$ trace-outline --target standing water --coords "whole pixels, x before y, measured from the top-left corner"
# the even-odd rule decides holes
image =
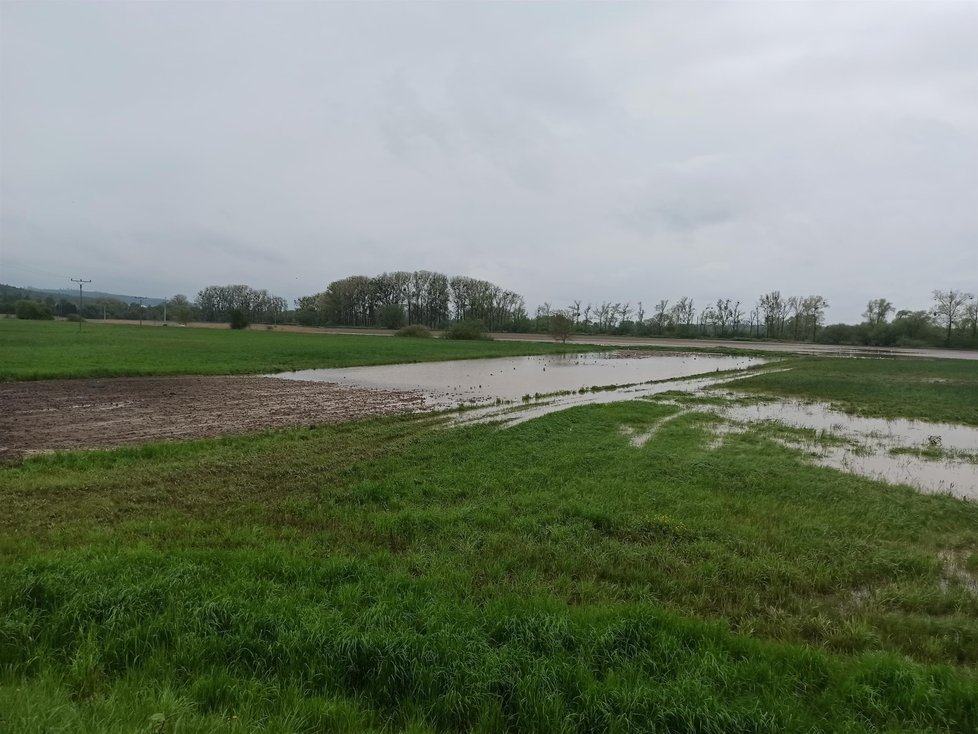
[[[594,387],[636,384],[746,368],[766,363],[763,359],[715,355],[614,352],[608,353],[465,360],[348,368],[304,370],[274,375],[285,379],[325,381],[347,386],[392,390],[414,390],[425,394],[430,407],[454,407],[465,404],[485,404],[500,401],[519,401],[525,396],[543,395],[560,392],[576,392]]]

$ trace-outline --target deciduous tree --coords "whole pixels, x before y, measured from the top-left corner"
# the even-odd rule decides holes
[[[787,301],[781,296],[780,291],[774,291],[761,296],[758,302],[758,308],[763,316],[767,337],[781,336],[788,309]]]
[[[812,340],[814,342],[818,328],[824,321],[824,315],[829,305],[827,300],[823,297],[818,295],[812,295],[805,298],[801,299],[799,308],[802,318],[805,322],[806,332],[810,330]]]
[[[563,311],[552,312],[549,318],[549,332],[554,339],[566,343],[567,339],[572,335],[574,327],[573,320]]]
[[[965,305],[974,297],[972,294],[954,290],[945,291],[941,290],[933,290],[934,306],[932,310],[932,314],[936,322],[944,328],[946,334],[945,341],[946,345],[950,346],[951,331],[964,311]]]
[[[877,298],[869,301],[866,310],[863,315],[865,322],[876,327],[886,324],[889,313],[894,312],[894,305],[885,298]]]

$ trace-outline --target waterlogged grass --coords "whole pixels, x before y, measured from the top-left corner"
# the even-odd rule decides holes
[[[88,323],[82,325],[66,322],[46,322],[0,319],[0,380],[25,380],[59,378],[194,374],[258,374],[303,369],[510,356],[584,352],[608,348],[531,342],[508,342],[393,339],[389,337],[298,333],[268,331],[120,325]]]
[[[826,401],[842,411],[869,416],[889,418],[902,417],[978,425],[978,362],[964,360],[813,358],[791,360],[781,364],[791,369],[763,371],[751,378],[729,383],[724,386],[734,390]]]
[[[806,464],[762,431],[727,436],[720,449],[709,449],[711,416],[691,413],[666,422],[643,448],[632,448],[621,427],[644,431],[679,408],[638,401],[573,409],[500,431],[488,426],[433,430],[430,419],[390,419],[219,440],[37,458],[0,471],[0,729],[107,731],[826,731],[976,731],[978,725],[978,596],[970,585],[978,555],[978,504],[920,494]]]

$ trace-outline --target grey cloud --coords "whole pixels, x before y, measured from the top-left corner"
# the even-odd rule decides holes
[[[537,301],[732,297],[750,300],[769,289],[825,295],[833,306],[829,319],[857,319],[867,298],[884,296],[904,307],[924,308],[934,287],[973,289],[978,277],[978,212],[978,6],[971,3],[469,3],[11,3],[0,4],[0,271],[4,280],[37,282],[39,272],[92,276],[101,289],[162,295],[235,279],[293,298],[320,290],[332,278],[397,268],[428,268],[488,277]]]

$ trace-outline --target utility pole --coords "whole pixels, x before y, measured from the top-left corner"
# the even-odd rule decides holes
[[[167,319],[166,312],[167,314],[167,302],[164,298],[163,305],[163,324],[166,325]]]
[[[77,279],[72,278],[70,282],[78,283],[79,289],[79,305],[78,309],[79,323],[79,333],[81,330],[83,295],[83,288],[84,284],[91,283],[91,280]]]
[[[143,303],[144,297],[140,296],[141,297],[136,297],[139,302],[139,325],[142,326],[143,314]]]

